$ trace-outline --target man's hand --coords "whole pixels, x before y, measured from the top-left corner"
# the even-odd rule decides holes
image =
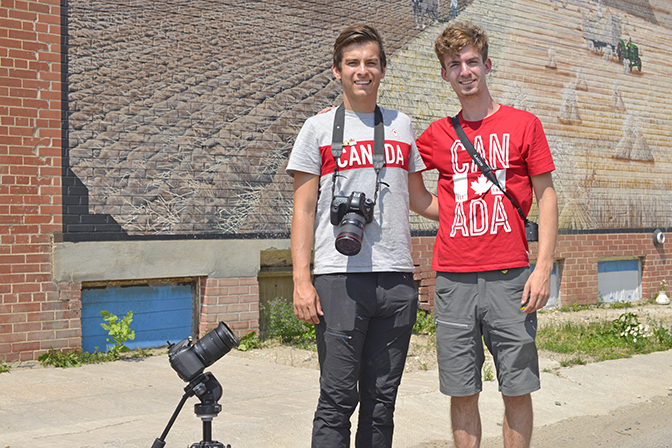
[[[319,324],[319,316],[323,316],[319,297],[312,283],[308,282],[304,282],[301,284],[295,284],[293,298],[294,308],[294,312],[297,318],[311,324]]]
[[[555,246],[557,237],[558,223],[558,217],[557,196],[553,186],[552,174],[550,172],[531,177],[532,184],[539,211],[539,235],[537,263],[524,288],[523,296],[521,300],[521,307],[524,307],[524,313],[532,313],[544,307],[547,303],[550,296],[550,280],[553,267]]]
[[[550,280],[552,269],[552,264],[550,270],[542,267],[537,266],[528,279],[525,285],[521,302],[521,308],[524,307],[523,312],[529,314],[534,312],[544,307],[547,303],[550,296]]]

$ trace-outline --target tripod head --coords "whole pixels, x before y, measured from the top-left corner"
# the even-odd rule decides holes
[[[222,389],[221,385],[211,372],[204,372],[191,381],[187,387],[185,387],[185,392],[191,396],[196,395],[201,402],[194,405],[194,409],[197,416],[203,420],[212,420],[221,411],[221,407],[218,402],[222,395]]]

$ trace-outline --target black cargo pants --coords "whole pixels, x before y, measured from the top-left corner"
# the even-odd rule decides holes
[[[312,448],[350,448],[350,418],[359,403],[359,419],[355,442],[357,448],[390,448],[392,443],[394,407],[398,388],[403,374],[412,329],[416,319],[417,296],[412,273],[386,272],[318,275],[314,281],[324,314],[316,328],[316,332],[320,370],[320,395],[314,419]]]

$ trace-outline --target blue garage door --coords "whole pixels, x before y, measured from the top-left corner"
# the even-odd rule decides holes
[[[623,302],[628,302],[641,300],[641,282],[640,265],[639,260],[635,259],[629,260],[605,261],[598,261],[598,289],[604,303]]]
[[[103,321],[100,312],[104,310],[123,318],[129,310],[134,312],[130,328],[135,331],[135,339],[126,343],[129,348],[152,347],[166,345],[166,341],[176,342],[190,336],[192,332],[193,308],[192,284],[155,284],[136,286],[119,286],[100,288],[82,288],[82,349],[87,352],[102,351],[107,351],[107,333],[100,325]]]

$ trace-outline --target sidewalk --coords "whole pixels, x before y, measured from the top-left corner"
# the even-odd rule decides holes
[[[160,436],[179,402],[186,385],[170,367],[166,354],[139,360],[127,360],[67,369],[43,368],[13,368],[10,373],[0,374],[0,448],[60,448],[99,447],[150,448],[155,439]],[[309,447],[312,417],[318,396],[318,371],[281,365],[239,357],[232,351],[209,368],[223,386],[222,411],[212,422],[212,438],[235,448]],[[667,396],[672,390],[672,350],[618,360],[560,369],[558,374],[542,372],[542,389],[533,394],[535,409],[535,427],[553,424],[572,417],[602,414],[633,404],[643,403],[657,396]],[[450,440],[449,399],[438,392],[437,370],[404,374],[395,415],[395,448],[411,448],[435,442]],[[199,399],[192,397],[187,402],[166,439],[166,448],[186,447],[203,440],[201,420],[194,415],[193,406]],[[484,439],[501,435],[502,406],[496,382],[486,382],[480,401]],[[551,367],[551,361],[542,359],[541,368]]]

